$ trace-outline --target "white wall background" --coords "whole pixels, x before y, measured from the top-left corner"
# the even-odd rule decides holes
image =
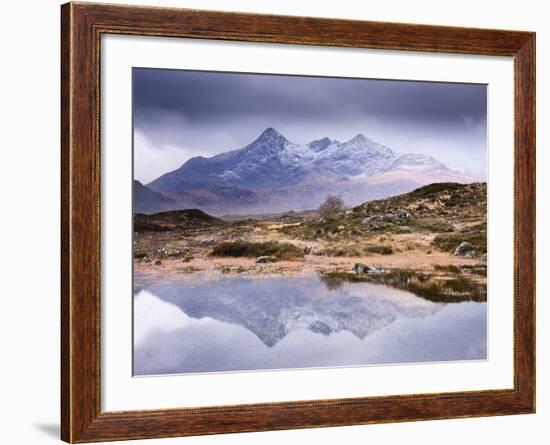
[[[2,6],[0,88],[0,192],[2,208],[0,223],[0,267],[3,287],[0,326],[1,331],[0,400],[1,420],[0,443],[41,445],[58,441],[59,391],[59,0],[28,0],[24,2],[7,2]],[[535,0],[497,1],[462,0],[458,3],[424,0],[388,0],[383,2],[284,0],[182,0],[118,0],[127,3],[284,14],[335,17],[386,21],[530,30],[537,32],[538,198],[538,329],[538,386],[536,415],[363,426],[174,439],[153,440],[146,443],[208,444],[345,443],[349,444],[384,443],[460,444],[487,441],[503,445],[527,441],[532,444],[547,443],[550,420],[550,346],[550,325],[544,318],[550,317],[549,286],[542,278],[550,263],[550,237],[543,224],[550,216],[550,204],[543,191],[550,190],[550,175],[544,175],[544,168],[550,164],[549,144],[550,86],[546,80],[550,75],[550,17],[545,2]]]

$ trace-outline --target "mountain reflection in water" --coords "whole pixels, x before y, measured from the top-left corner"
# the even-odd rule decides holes
[[[136,292],[134,303],[134,375],[337,366],[477,359],[486,359],[486,304],[469,302],[450,304],[430,302],[405,291],[370,283],[325,282],[316,275],[267,277],[223,276],[208,277],[198,274],[191,279],[176,283],[153,284]]]

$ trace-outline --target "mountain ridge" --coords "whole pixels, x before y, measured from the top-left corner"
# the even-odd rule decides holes
[[[344,142],[324,137],[302,145],[295,144],[270,126],[249,144],[241,148],[224,152],[208,158],[200,156],[189,159],[178,168],[162,175],[145,186],[148,190],[159,194],[173,203],[162,202],[166,210],[192,206],[202,208],[214,214],[220,214],[232,209],[237,212],[262,212],[269,210],[301,210],[318,206],[327,194],[340,194],[351,205],[370,199],[408,191],[428,183],[449,181],[467,183],[479,179],[451,169],[433,157],[419,153],[398,153],[386,146],[370,139],[361,133]]]

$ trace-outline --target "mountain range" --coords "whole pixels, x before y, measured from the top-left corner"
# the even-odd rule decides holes
[[[441,182],[469,183],[480,179],[451,169],[433,157],[417,153],[399,153],[360,134],[344,143],[325,137],[303,145],[294,144],[273,128],[267,128],[257,139],[243,148],[226,152],[207,158],[202,156],[191,158],[178,168],[165,174],[145,185],[134,180],[134,213],[153,213],[161,211],[188,208],[198,208],[214,215],[231,214],[257,214],[316,208],[328,194],[341,195],[347,205],[354,205],[370,200],[407,192],[427,184]]]

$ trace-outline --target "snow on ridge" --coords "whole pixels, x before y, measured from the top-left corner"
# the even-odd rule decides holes
[[[360,133],[347,141],[343,142],[324,137],[302,145],[293,143],[271,126],[262,132],[259,137],[243,148],[222,153],[210,158],[192,158],[177,170],[166,174],[149,184],[157,191],[172,191],[181,188],[188,189],[215,186],[235,186],[271,188],[282,187],[324,176],[346,180],[358,177],[364,177],[396,170],[413,172],[424,170],[447,169],[443,164],[430,156],[416,153],[398,154],[386,146],[372,140]]]

